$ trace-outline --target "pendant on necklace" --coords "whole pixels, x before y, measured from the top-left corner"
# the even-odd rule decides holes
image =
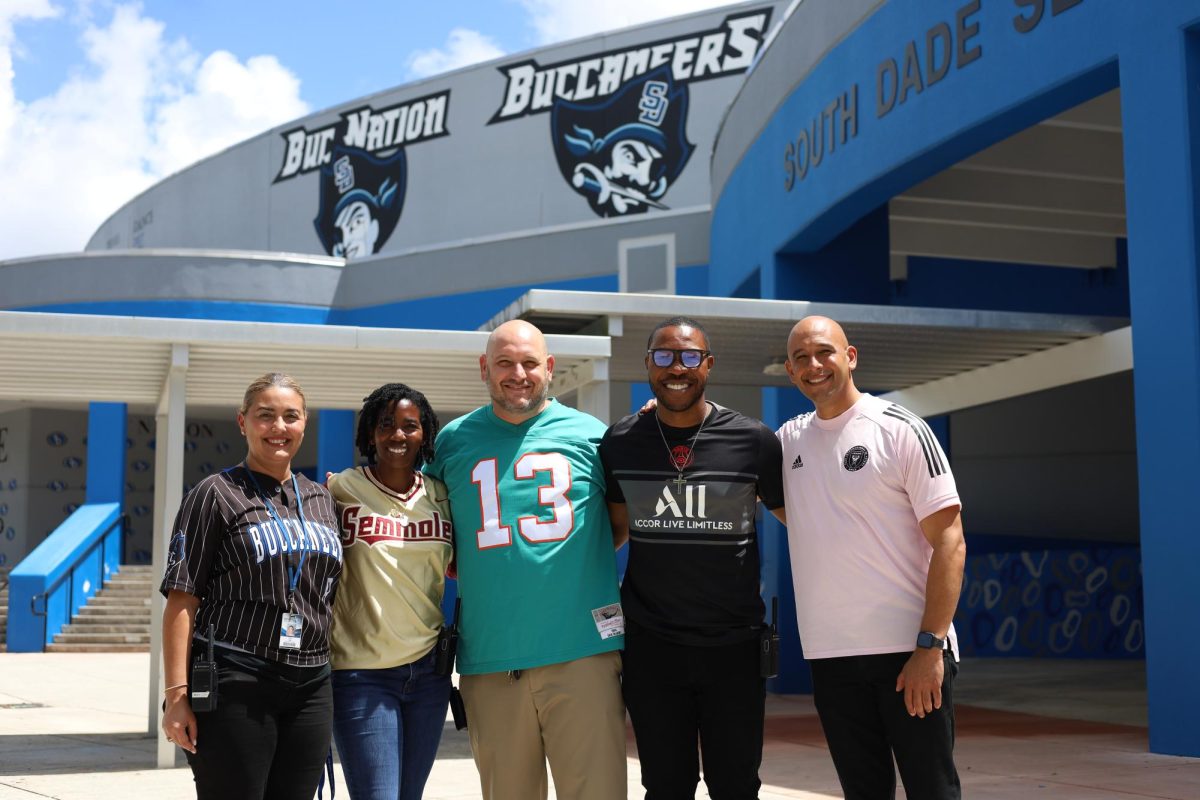
[[[688,480],[680,472],[677,477],[669,481],[670,483],[674,483],[676,487],[676,491],[682,491],[684,487]]]

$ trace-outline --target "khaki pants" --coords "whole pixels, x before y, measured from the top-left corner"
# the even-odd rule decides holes
[[[460,685],[467,711],[469,739],[480,774],[483,800],[545,800],[548,792],[546,769],[548,759],[558,800],[626,800],[627,784],[625,713],[619,681],[620,653],[608,652],[567,662],[524,670],[515,678],[506,673],[461,676]]]

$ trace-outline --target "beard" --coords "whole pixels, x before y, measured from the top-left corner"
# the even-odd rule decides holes
[[[548,382],[543,384],[539,387],[534,387],[530,394],[527,398],[516,400],[510,400],[505,394],[502,386],[492,381],[489,374],[488,386],[489,394],[494,405],[511,414],[523,414],[541,406],[548,396],[549,386]]]

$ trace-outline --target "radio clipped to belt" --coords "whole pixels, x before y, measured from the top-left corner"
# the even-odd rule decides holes
[[[461,608],[461,598],[456,598],[453,618],[449,625],[444,625],[439,632],[435,647],[434,673],[440,676],[448,676],[453,673],[459,637],[457,624]],[[456,730],[463,730],[467,728],[467,722],[465,706],[459,688],[451,685],[449,703]]]
[[[440,676],[447,676],[452,674],[456,655],[459,636],[457,622],[461,606],[461,599],[456,597],[454,615],[449,625],[443,625],[439,631],[435,647],[435,654],[434,673]]]
[[[772,598],[772,618],[770,626],[764,628],[760,636],[760,675],[764,678],[773,678],[777,676],[779,671],[780,647],[780,638],[777,627],[778,609],[778,596]]]
[[[206,659],[195,661],[192,674],[190,703],[193,712],[210,712],[216,710],[218,701],[218,681],[217,666],[215,662],[214,649],[215,632],[214,625],[210,623],[208,633]]]

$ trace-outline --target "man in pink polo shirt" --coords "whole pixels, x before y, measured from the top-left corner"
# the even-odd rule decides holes
[[[926,800],[957,800],[962,794],[953,758],[954,722],[951,690],[959,653],[952,620],[961,589],[965,556],[959,499],[946,455],[924,421],[904,408],[859,391],[852,380],[858,354],[836,321],[812,316],[797,323],[789,335],[786,368],[793,382],[817,409],[787,421],[777,432],[782,444],[787,519],[800,637],[813,674],[815,705],[847,800],[884,800],[895,795],[894,757],[908,797]]]

